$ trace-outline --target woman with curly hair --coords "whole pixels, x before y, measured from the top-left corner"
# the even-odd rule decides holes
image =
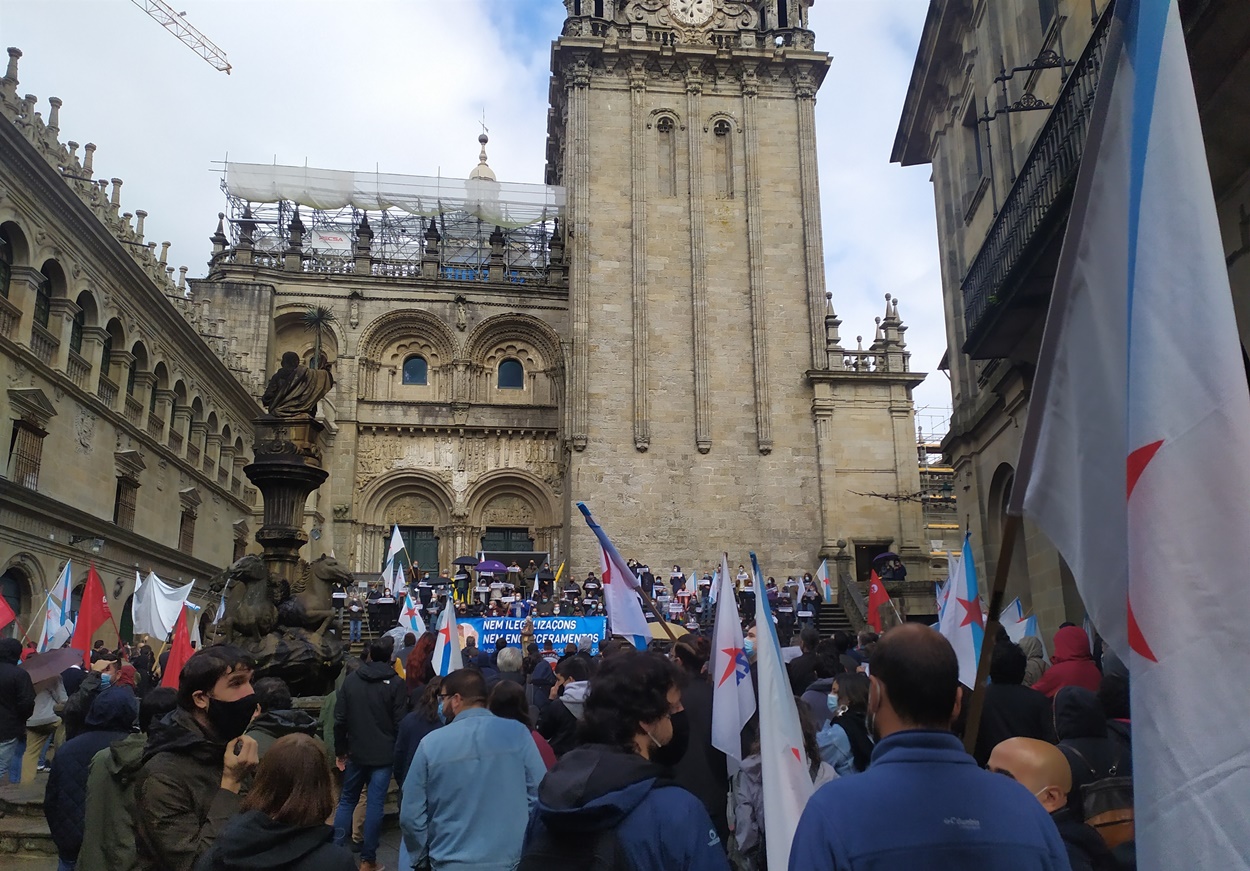
[[[437,637],[434,631],[426,631],[416,642],[404,662],[405,680],[409,690],[410,708],[414,706],[423,689],[435,675],[432,659]]]
[[[703,805],[695,796],[666,778],[665,769],[653,760],[655,753],[674,739],[672,716],[683,712],[679,673],[673,663],[656,653],[622,653],[606,659],[592,680],[581,723],[581,745],[564,755],[541,783],[537,803],[527,832],[519,871],[538,871],[552,866],[585,867],[617,863],[636,868],[662,868],[673,871],[728,871],[728,862],[715,829]]]

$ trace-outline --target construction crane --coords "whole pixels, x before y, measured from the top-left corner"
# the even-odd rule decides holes
[[[216,69],[229,74],[232,67],[227,60],[225,53],[195,28],[184,21],[185,13],[178,13],[162,0],[130,0],[163,27],[175,35],[179,40]]]

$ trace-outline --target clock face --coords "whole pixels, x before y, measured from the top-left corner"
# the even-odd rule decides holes
[[[714,0],[670,0],[670,8],[673,18],[681,24],[697,26],[706,23],[711,17],[714,11]]]

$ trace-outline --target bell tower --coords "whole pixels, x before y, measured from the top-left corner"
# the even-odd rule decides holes
[[[818,446],[813,371],[829,367],[814,105],[830,63],[807,26],[808,0],[566,0],[567,19],[553,47],[546,180],[567,187],[566,256],[570,264],[567,403],[564,421],[570,500],[586,500],[623,548],[644,548],[639,559],[696,560],[701,571],[720,550],[757,549],[766,572],[779,575],[812,570],[845,531],[834,528],[836,511],[825,484],[840,462]],[[573,522],[569,554],[574,566],[596,566],[598,557],[584,528]]]

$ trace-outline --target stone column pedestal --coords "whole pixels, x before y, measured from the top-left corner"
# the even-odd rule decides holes
[[[261,491],[264,507],[264,523],[255,536],[263,551],[262,557],[273,580],[294,581],[297,576],[300,550],[309,540],[303,529],[307,497],[324,483],[329,476],[322,466],[322,453],[320,439],[325,427],[309,415],[279,418],[266,415],[254,420],[254,461],[243,469],[249,480]]]

